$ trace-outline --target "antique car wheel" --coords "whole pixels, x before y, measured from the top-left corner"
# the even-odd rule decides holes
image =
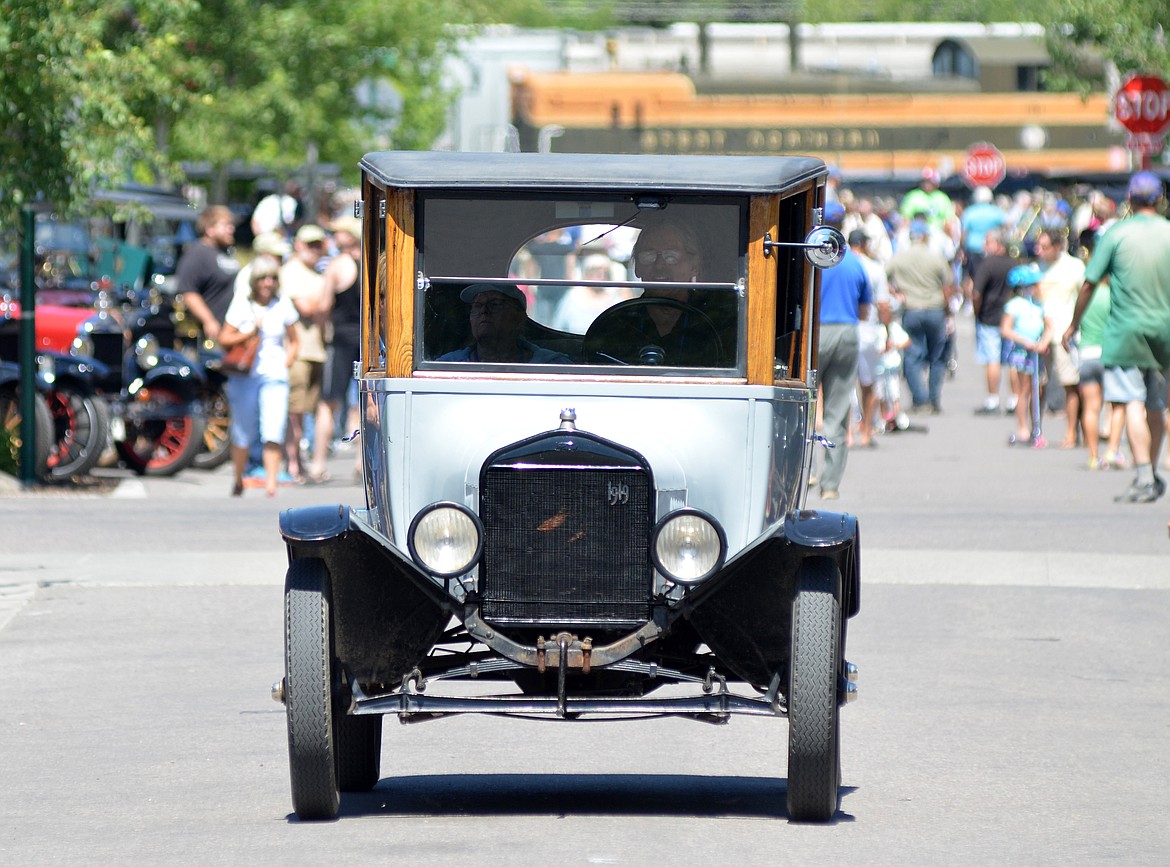
[[[841,620],[839,604],[833,592],[839,578],[836,565],[826,558],[808,558],[802,563],[796,581],[796,592],[793,604],[789,687],[788,691],[789,751],[787,805],[790,818],[797,821],[827,821],[836,813],[840,774],[838,680]]]
[[[286,661],[285,698],[288,734],[290,781],[294,811],[303,820],[335,818],[339,808],[339,792],[333,714],[331,631],[328,571],[322,559],[309,558],[293,560],[287,572],[285,591],[285,651]]]
[[[54,448],[49,460],[49,475],[54,478],[66,478],[87,473],[97,465],[109,442],[110,416],[109,406],[102,398],[85,394],[67,385],[58,384],[46,399],[54,422]]]
[[[53,443],[53,418],[45,400],[39,393],[34,396],[35,441],[34,446],[34,472],[40,478],[44,478],[48,472],[48,462],[51,455]],[[21,407],[19,394],[17,388],[6,386],[0,389],[0,426],[4,429],[7,441],[13,445],[18,469],[20,465],[20,459],[16,449],[22,448],[21,437]]]
[[[723,355],[722,343],[718,329],[707,314],[692,304],[667,298],[641,297],[623,302],[602,312],[589,327],[582,344],[582,362],[587,364],[600,363],[615,359],[625,364],[678,364],[677,360],[664,356],[657,361],[641,357],[646,348],[654,344],[653,338],[646,336],[636,324],[642,309],[657,306],[672,308],[688,315],[694,315],[710,333],[715,358],[708,361],[708,366],[719,366]],[[622,351],[619,347],[636,347],[633,351]]]
[[[382,715],[353,716],[346,714],[342,708],[334,708],[333,716],[335,736],[334,740],[337,759],[338,785],[341,791],[350,792],[370,791],[380,778],[380,761],[382,738]]]
[[[170,476],[190,466],[203,443],[205,420],[201,411],[197,412],[176,392],[163,384],[151,386],[152,397],[162,404],[168,404],[175,408],[186,407],[186,411],[181,415],[165,418],[126,422],[126,439],[118,443],[118,452],[129,468],[139,475]]]
[[[206,415],[206,424],[203,436],[202,447],[196,455],[192,464],[195,468],[208,470],[219,467],[230,458],[230,409],[224,386],[219,388],[210,388],[205,390],[202,397]]]

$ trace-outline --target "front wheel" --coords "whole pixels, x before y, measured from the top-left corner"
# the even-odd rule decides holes
[[[96,467],[109,442],[110,418],[109,406],[102,398],[86,393],[67,383],[58,383],[46,398],[53,419],[55,444],[49,459],[49,473],[52,478],[67,478],[88,473]]]
[[[230,432],[231,415],[225,384],[218,387],[209,387],[204,390],[202,397],[206,418],[202,447],[195,456],[192,465],[198,469],[209,470],[219,467],[229,459],[231,451]]]
[[[203,445],[205,420],[200,402],[185,400],[175,387],[160,383],[143,388],[145,395],[139,395],[125,421],[125,438],[117,444],[119,454],[130,469],[139,475],[158,476],[171,476],[190,466]]]
[[[334,819],[339,809],[339,790],[333,707],[330,597],[328,572],[323,559],[307,558],[292,561],[287,573],[285,589],[285,655],[286,663],[285,696],[288,736],[290,779],[294,812],[303,820]]]
[[[789,753],[787,805],[790,818],[796,821],[822,822],[830,820],[837,810],[840,772],[838,681],[841,626],[840,607],[835,594],[840,578],[836,565],[830,559],[809,558],[802,563],[796,579],[796,591],[793,603],[788,695]]]

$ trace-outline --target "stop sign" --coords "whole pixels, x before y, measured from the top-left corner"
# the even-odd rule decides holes
[[[1170,125],[1170,89],[1161,77],[1146,75],[1131,75],[1123,83],[1115,95],[1114,110],[1118,121],[1131,133],[1158,136],[1164,134]]]
[[[1003,155],[994,145],[986,143],[977,143],[968,148],[962,170],[962,177],[966,184],[972,188],[982,186],[993,188],[1003,181],[1006,174],[1006,161]]]

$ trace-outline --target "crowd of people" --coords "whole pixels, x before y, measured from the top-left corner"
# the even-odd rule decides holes
[[[822,498],[835,498],[850,445],[871,446],[875,432],[906,428],[908,415],[942,413],[946,378],[956,369],[955,318],[972,315],[975,326],[974,358],[985,374],[985,398],[973,411],[977,416],[1013,418],[1015,428],[1005,439],[1010,446],[1046,447],[1043,422],[1059,423],[1061,449],[1086,448],[1089,470],[1134,468],[1133,482],[1114,499],[1122,503],[1152,503],[1166,492],[1158,464],[1170,471],[1170,454],[1162,457],[1170,371],[1170,223],[1161,215],[1165,202],[1162,179],[1150,172],[1136,172],[1119,202],[1099,190],[1085,190],[1072,199],[1047,189],[996,196],[986,187],[975,188],[966,200],[954,200],[939,188],[939,177],[930,169],[902,199],[855,196],[834,173],[824,221],[841,229],[850,242],[844,265],[854,258],[868,277],[867,286],[850,286],[842,311],[841,283],[855,283],[855,269],[833,268],[824,275],[821,327],[830,334],[830,376],[822,375],[823,430],[827,439],[843,439],[812,484],[819,484]],[[844,382],[836,367],[842,323],[850,323],[849,343],[859,349],[853,374]],[[842,437],[839,409],[846,397],[853,402],[852,423]],[[900,384],[905,384],[910,400],[902,407]],[[900,375],[889,381],[900,351]],[[874,389],[884,374],[885,388]]]
[[[1134,175],[1121,202],[1096,189],[1070,199],[1048,189],[997,196],[983,186],[957,201],[940,189],[938,175],[929,168],[902,198],[856,195],[833,173],[823,217],[849,240],[844,261],[822,275],[820,373],[822,433],[835,445],[811,479],[824,499],[837,498],[851,447],[873,447],[876,434],[913,426],[912,416],[942,414],[946,382],[957,366],[956,317],[972,316],[976,329],[972,357],[983,370],[986,394],[974,414],[1014,420],[1007,444],[1044,447],[1043,418],[1061,419],[1060,448],[1086,448],[1088,469],[1134,469],[1134,480],[1116,499],[1128,503],[1152,503],[1166,492],[1158,461],[1170,471],[1170,456],[1163,457],[1170,350],[1170,223],[1160,213],[1165,200],[1161,178],[1146,171]],[[250,223],[253,259],[245,265],[233,256],[235,223],[228,208],[209,206],[198,220],[199,241],[189,245],[178,265],[179,290],[208,337],[229,346],[256,331],[264,347],[251,378],[232,386],[234,495],[253,483],[273,493],[279,483],[326,481],[326,460],[354,400],[352,370],[358,349],[361,224],[350,216],[304,221],[293,186],[258,202]],[[572,323],[552,292],[531,297],[520,273],[515,287],[476,285],[464,290],[474,342],[455,353],[532,357],[514,324],[530,312],[556,327],[582,332],[598,313],[627,298],[600,295],[628,290],[573,287]],[[677,225],[631,235],[624,251],[583,251],[579,270],[592,276],[682,281],[695,279],[698,244]],[[652,343],[685,359],[684,331],[674,327],[682,305],[639,311]],[[529,255],[561,263],[577,252],[563,232],[530,243]]]
[[[227,392],[231,408],[232,496],[240,496],[248,486],[262,488],[272,497],[281,484],[323,483],[329,479],[326,464],[339,432],[355,427],[356,397],[352,371],[358,355],[359,338],[361,221],[326,210],[320,224],[303,219],[298,187],[294,183],[258,202],[247,227],[252,235],[251,254],[246,263],[237,257],[235,215],[223,205],[206,207],[197,222],[198,240],[186,246],[176,271],[177,289],[205,335],[226,349],[256,338],[259,347],[249,373],[229,377]]]

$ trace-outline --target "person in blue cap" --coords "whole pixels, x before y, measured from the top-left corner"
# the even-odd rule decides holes
[[[1088,263],[1072,320],[1063,337],[1066,346],[1073,340],[1098,282],[1109,280],[1111,308],[1102,340],[1103,389],[1105,401],[1125,405],[1125,426],[1134,461],[1135,477],[1130,486],[1114,500],[1123,503],[1152,503],[1165,493],[1166,485],[1153,469],[1164,439],[1170,365],[1170,223],[1157,210],[1164,197],[1162,179],[1151,171],[1141,171],[1132,176],[1126,192],[1132,216],[1117,223],[1100,238]]]
[[[1008,282],[1016,294],[1004,305],[1001,326],[1002,338],[1010,344],[1005,353],[1008,366],[1016,372],[1015,389],[1017,431],[1008,439],[1011,445],[1031,444],[1036,447],[1043,447],[1039,401],[1040,356],[1047,352],[1053,336],[1051,319],[1046,315],[1043,304],[1035,294],[1035,288],[1044,275],[1036,264],[1018,265],[1009,272]]]

